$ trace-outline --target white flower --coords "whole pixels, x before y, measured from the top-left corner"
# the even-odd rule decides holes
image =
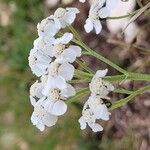
[[[47,36],[52,37],[56,35],[56,34],[59,30],[58,28],[57,30],[54,20],[49,17],[46,18],[41,21],[41,23],[38,23],[37,27],[38,31],[38,35],[41,36]]]
[[[97,95],[98,94],[102,96],[105,96],[110,92],[114,90],[114,86],[109,82],[105,80],[101,79],[107,74],[108,69],[104,69],[106,70],[98,70],[94,76],[90,84],[89,85],[90,91],[93,92],[91,93]]]
[[[54,115],[50,114],[46,112],[43,106],[44,98],[40,99],[37,103],[33,97],[31,100],[31,104],[33,105],[34,109],[34,110],[31,117],[31,121],[33,124],[34,125],[39,129],[41,130],[39,131],[44,131],[45,127],[46,126],[50,127],[56,124],[56,123],[58,119],[58,117]]]
[[[28,59],[29,61],[29,65],[33,73],[34,74],[39,77],[40,76],[46,74],[46,71],[51,61],[51,58],[43,53],[42,51],[34,49],[33,48],[30,52]]]
[[[108,110],[102,99],[103,98],[104,98],[104,97],[99,96],[99,95],[94,96],[96,95],[91,95],[87,101],[86,105],[88,105],[88,106],[92,111],[94,114],[96,118],[97,119],[101,119],[106,121],[109,120],[109,117],[111,113],[109,112],[108,111]],[[110,99],[107,97],[105,97],[106,99]]]
[[[100,124],[96,123],[96,119],[94,113],[90,110],[92,109],[87,108],[89,109],[83,109],[82,114],[82,115],[79,120],[80,126],[80,127],[83,131],[87,126],[87,124],[88,124],[90,128],[91,128],[93,132],[98,132],[103,130],[103,128]]]
[[[53,37],[44,36],[44,37],[41,36],[37,38],[34,42],[34,49],[41,51],[43,54],[48,56],[53,57],[52,54],[53,44],[55,40],[55,38]]]
[[[55,24],[57,29],[65,28],[66,26],[71,25],[74,21],[76,17],[76,14],[80,13],[78,12],[80,11],[76,8],[65,8],[67,9],[62,8],[58,8],[55,12],[54,15],[51,15],[50,18],[54,19]]]
[[[49,90],[49,93],[47,94],[47,98],[44,104],[44,107],[47,112],[54,115],[59,116],[64,114],[67,110],[67,106],[64,101],[68,98],[75,95],[75,92],[76,94],[74,87],[69,84],[67,84],[67,87],[62,89],[60,88],[55,87],[55,88]]]
[[[93,4],[92,4],[89,12],[89,16],[88,19],[87,19],[85,24],[84,27],[87,33],[91,32],[94,28],[96,32],[96,34],[99,34],[101,31],[102,27],[101,23],[99,19],[102,18],[102,19],[108,17],[110,12],[110,8],[111,10],[115,4],[116,0],[95,0]],[[106,4],[104,7],[105,2]]]
[[[57,58],[57,62],[64,63],[62,62],[66,62],[73,63],[75,61],[76,57],[80,57],[81,55],[81,48],[78,46],[71,45],[67,46],[68,43],[69,45],[69,42],[73,39],[73,35],[70,33],[66,33],[61,37],[56,39],[54,43],[53,51],[52,52],[52,56],[55,56]]]
[[[103,128],[100,124],[96,123],[97,118],[98,119],[101,119],[106,121],[109,120],[110,112],[108,112],[108,110],[106,106],[103,102],[103,101],[100,96],[91,95],[84,105],[82,112],[82,115],[79,120],[80,126],[80,127],[82,130],[86,128],[88,123],[89,126],[93,131],[94,132],[102,131],[103,129]]]
[[[62,64],[58,63],[56,62],[58,61],[56,61],[52,62],[49,66],[48,71],[48,77],[47,82],[44,89],[43,88],[43,92],[46,96],[49,91],[49,89],[55,88],[55,87],[63,89],[64,88],[66,88],[66,81],[68,81],[72,79],[74,74],[74,70],[75,70],[73,66],[74,65],[72,65],[68,63],[67,62]]]

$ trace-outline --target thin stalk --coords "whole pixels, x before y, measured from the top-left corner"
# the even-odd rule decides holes
[[[114,93],[127,94],[129,95],[132,94],[133,91],[131,91],[121,88],[117,89],[116,89],[113,91]]]
[[[91,74],[93,74],[94,73],[92,69],[91,69],[87,66],[81,61],[78,59],[76,59],[76,61],[79,65],[81,67],[85,70]]]
[[[135,11],[126,15],[118,16],[114,17],[112,16],[113,17],[108,17],[105,19],[121,19],[134,16],[140,9],[139,9]]]
[[[76,95],[73,97],[69,98],[66,102],[68,104],[69,104],[76,101],[78,99],[84,96],[89,93],[89,88],[83,88],[78,90]]]
[[[112,67],[121,73],[126,74],[128,74],[128,72],[117,65],[111,61],[99,54],[94,51],[91,51],[93,50],[86,46],[85,48],[85,45],[81,45],[89,52],[84,52],[85,55],[89,55],[95,57],[100,60]]]
[[[133,100],[133,98],[145,92],[146,91],[150,90],[150,85],[143,87],[133,92],[127,97],[118,101],[112,103],[112,108],[111,106],[110,110],[114,110],[115,109],[123,106],[129,102],[129,101]]]

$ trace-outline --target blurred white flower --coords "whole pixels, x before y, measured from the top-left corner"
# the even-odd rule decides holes
[[[70,33],[66,33],[61,37],[56,39],[54,43],[54,46],[52,52],[52,56],[55,56],[57,58],[57,62],[61,63],[66,62],[73,63],[75,61],[76,57],[80,57],[81,55],[81,48],[79,46],[69,45],[70,46],[66,45],[70,43],[69,42],[73,39],[73,35]]]
[[[99,34],[101,31],[102,27],[101,23],[99,19],[102,18],[102,19],[108,17],[111,9],[115,6],[116,2],[116,0],[95,0],[92,4],[90,9],[88,19],[87,19],[85,24],[84,27],[87,33],[91,32],[94,28],[96,32],[96,34]]]
[[[59,88],[55,87],[55,88],[49,90],[49,94],[48,92],[47,97],[45,101],[44,106],[45,110],[49,113],[57,116],[63,115],[67,110],[67,106],[65,102],[64,101],[68,98],[75,95],[76,93],[74,87],[69,84],[67,84],[66,88],[61,88],[63,89]]]
[[[73,2],[75,0],[62,0],[62,4],[67,5]]]
[[[89,85],[90,91],[93,92],[91,93],[97,95],[98,94],[102,96],[105,96],[110,92],[114,90],[114,86],[109,82],[103,79],[102,78],[107,74],[108,70],[109,69],[104,69],[106,70],[98,70],[94,76],[90,84]]]
[[[136,5],[136,0],[131,0],[124,2],[120,0],[117,0],[117,3],[115,7],[113,8],[115,9],[111,9],[109,16],[111,17],[120,16],[126,15],[132,12],[134,9]],[[107,22],[107,26],[109,30],[113,35],[117,35],[119,38],[121,34],[121,30],[123,30],[128,23],[130,19],[131,18],[123,18],[121,19],[114,20],[112,19],[108,19]],[[137,34],[139,29],[135,22],[133,22],[130,24],[129,25],[124,32],[125,40],[127,43],[131,43],[133,41]]]
[[[45,75],[48,67],[52,59],[48,56],[43,53],[42,51],[34,49],[31,49],[28,59],[29,63],[29,65],[33,73],[34,74],[39,77],[39,76],[44,75]]]
[[[40,99],[37,103],[33,97],[31,100],[31,104],[33,105],[34,109],[34,110],[31,117],[31,121],[33,124],[34,125],[39,129],[41,130],[39,131],[44,131],[45,127],[46,126],[50,127],[56,124],[56,123],[58,119],[58,117],[54,115],[50,114],[47,112],[45,110],[43,106],[44,98]]]
[[[53,62],[49,65],[48,72],[48,76],[47,83],[46,83],[44,88],[43,90],[43,94],[46,95],[49,93],[49,89],[58,88],[62,89],[65,88],[66,88],[66,81],[68,81],[72,79],[74,74],[74,70],[75,70],[73,66],[73,65],[70,64],[66,62],[67,63],[60,64],[55,61]]]
[[[51,15],[50,18],[54,20],[55,24],[55,27],[58,29],[64,28],[69,25],[71,25],[74,21],[76,17],[76,14],[80,13],[78,12],[80,11],[76,8],[71,8],[72,7],[68,8],[65,9],[63,8],[59,8],[55,11],[54,15]]]
[[[38,35],[41,36],[45,36],[52,37],[56,35],[56,34],[59,30],[60,29],[56,28],[56,24],[55,24],[54,20],[49,17],[48,17],[44,19],[39,23],[38,23],[37,27],[38,31]]]
[[[60,0],[45,0],[46,6],[50,7],[51,8],[57,6]]]

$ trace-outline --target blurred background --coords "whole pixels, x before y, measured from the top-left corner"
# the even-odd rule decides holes
[[[134,101],[127,105],[119,109],[113,111],[110,121],[103,123],[104,128],[104,132],[93,134],[89,128],[81,132],[78,122],[78,120],[81,114],[81,103],[76,103],[69,105],[68,111],[65,116],[60,117],[58,123],[53,127],[47,129],[42,133],[31,124],[30,119],[33,110],[29,100],[29,89],[31,85],[37,79],[32,74],[28,65],[28,55],[30,50],[33,46],[33,42],[37,37],[36,25],[39,21],[48,16],[58,7],[75,6],[81,11],[74,25],[81,34],[82,38],[93,48],[109,59],[126,69],[137,72],[150,73],[150,12],[149,10],[144,13],[126,30],[122,33],[124,27],[122,26],[130,20],[128,19],[102,21],[103,29],[100,35],[96,35],[95,33],[86,34],[83,27],[85,20],[88,16],[88,12],[91,1],[87,2],[84,4],[78,3],[78,0],[0,0],[0,150],[111,150],[150,150],[150,115],[149,111],[150,105],[150,95],[149,93],[136,97]],[[150,0],[142,0],[142,3],[138,0],[139,4],[138,4],[133,0],[129,0],[129,4],[121,5],[126,2],[122,2],[117,6],[120,11],[113,11],[110,16],[124,15],[146,5]],[[84,56],[83,59],[89,66],[95,70],[109,66],[92,58],[89,58]],[[118,86],[132,90],[136,89],[149,83],[137,81],[139,82],[128,81]],[[116,100],[124,97],[127,95],[121,95],[113,94],[111,99]],[[111,68],[109,68],[109,75],[114,75],[118,73]]]

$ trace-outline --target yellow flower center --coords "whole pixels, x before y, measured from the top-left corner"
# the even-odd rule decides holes
[[[57,44],[56,46],[55,44],[54,50],[55,48],[55,53],[56,55],[60,55],[64,50],[65,49],[65,45],[61,44]]]

